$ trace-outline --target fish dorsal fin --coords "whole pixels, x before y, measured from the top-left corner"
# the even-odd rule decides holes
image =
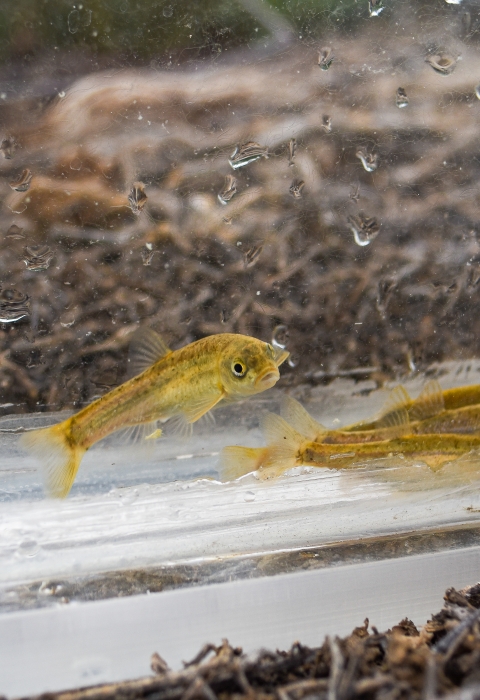
[[[409,412],[411,420],[422,420],[437,415],[445,409],[443,393],[440,385],[437,380],[430,380],[424,387],[420,394],[414,402]]]
[[[320,441],[323,434],[326,432],[326,428],[315,420],[298,401],[287,395],[282,398],[281,409],[281,414],[282,418],[304,437],[314,441]]]
[[[406,408],[399,408],[389,412],[379,419],[377,424],[380,429],[385,429],[385,434],[384,439],[391,439],[399,437],[406,434],[410,431],[410,419],[409,414]]]
[[[298,446],[305,442],[304,436],[302,435],[290,425],[280,416],[272,413],[267,413],[262,420],[262,429],[267,445],[293,445]]]
[[[159,334],[149,328],[140,328],[134,333],[130,343],[128,363],[128,375],[130,378],[141,373],[162,358],[172,352],[165,343]]]

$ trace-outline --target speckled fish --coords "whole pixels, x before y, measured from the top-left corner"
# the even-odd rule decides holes
[[[151,330],[142,332],[132,343],[130,361],[131,373],[136,375],[63,422],[46,429],[29,432],[22,436],[20,443],[41,460],[44,466],[45,486],[48,495],[59,498],[65,497],[71,489],[83,455],[92,445],[115,431],[133,426],[141,439],[156,438],[162,433],[157,424],[173,418],[179,419],[187,425],[195,422],[224,399],[239,400],[271,388],[279,378],[278,368],[288,356],[289,352],[276,350],[269,344],[248,336],[226,333],[206,337],[176,351],[169,350],[158,335]]]
[[[264,421],[263,428],[268,444],[265,448],[227,447],[222,451],[220,472],[223,480],[231,480],[256,470],[261,478],[272,478],[296,466],[304,465],[334,469],[349,469],[368,459],[380,459],[396,454],[401,454],[424,462],[433,469],[437,469],[445,462],[459,457],[480,448],[480,435],[437,434],[409,435],[384,441],[342,444],[331,444],[307,440],[282,418],[273,414],[268,414]]]

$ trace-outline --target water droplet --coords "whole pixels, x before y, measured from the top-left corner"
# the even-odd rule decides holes
[[[461,5],[462,0],[445,0],[447,4]]]
[[[77,33],[80,28],[84,28],[89,26],[91,22],[92,12],[91,10],[86,9],[79,5],[78,8],[71,11],[68,16],[67,21],[69,32],[73,34]]]
[[[447,51],[440,51],[437,53],[429,56],[424,60],[432,67],[434,71],[443,76],[448,76],[454,71],[457,63],[456,59]]]
[[[378,157],[376,154],[370,153],[360,149],[356,152],[356,157],[361,161],[364,168],[367,172],[372,172],[376,170],[378,166]]]
[[[65,91],[62,91],[58,92],[58,96],[61,100],[62,99],[66,96],[66,92]]]
[[[18,180],[13,181],[9,183],[10,187],[14,190],[18,192],[25,192],[29,189],[33,175],[29,169],[24,169]]]
[[[366,216],[362,211],[357,215],[352,215],[348,217],[348,223],[353,233],[355,242],[362,247],[370,244],[377,236],[380,229],[380,225],[377,220],[373,217]]]
[[[480,84],[476,86],[475,90],[475,94],[478,100],[479,99],[480,99]]]
[[[24,539],[18,547],[17,552],[18,555],[23,558],[31,558],[36,556],[39,552],[40,548],[37,542],[33,539]]]
[[[2,140],[0,147],[0,151],[1,150],[5,159],[12,159],[18,145],[14,137],[7,137]]]
[[[318,64],[321,69],[325,71],[329,69],[331,65],[334,60],[334,56],[330,47],[324,47],[319,51],[318,58]]]
[[[5,236],[7,238],[9,238],[17,240],[25,239],[25,235],[22,233],[23,229],[19,227],[15,224],[12,224],[9,228]]]
[[[173,9],[171,6],[167,6],[163,9],[163,13],[164,17],[168,18],[172,16],[173,14]]]
[[[300,358],[297,354],[293,354],[291,353],[288,358],[287,360],[287,364],[292,368],[296,368],[299,364]]]
[[[352,189],[349,196],[350,199],[355,202],[359,202],[358,201],[360,197],[360,188],[359,184],[355,184],[357,185],[352,185]]]
[[[251,502],[255,501],[256,497],[256,494],[252,491],[247,491],[246,493],[245,491],[244,500],[246,502]]]
[[[246,268],[253,266],[257,261],[264,247],[264,243],[261,242],[249,248],[244,255],[244,263]]]
[[[45,270],[49,267],[50,263],[54,256],[54,253],[48,245],[33,245],[24,247],[24,261],[28,270],[37,271]]]
[[[371,17],[375,17],[380,15],[380,14],[383,10],[384,9],[383,0],[369,0],[368,5],[369,16]]]
[[[236,178],[231,175],[226,175],[223,189],[218,193],[218,200],[222,205],[226,205],[230,201],[237,191],[236,186],[237,182]]]
[[[142,249],[141,253],[142,261],[144,266],[150,266],[154,255],[155,253],[152,243],[146,243],[144,248]]]
[[[305,185],[305,181],[298,179],[294,179],[289,189],[290,194],[296,199],[298,199],[302,198],[302,191]]]
[[[386,310],[391,297],[393,292],[396,289],[397,281],[391,278],[387,278],[379,281],[377,290],[376,303],[377,309],[382,319],[386,319]]]
[[[262,157],[268,158],[268,148],[262,146],[255,142],[249,142],[236,147],[228,162],[234,170],[247,165],[258,160]]]
[[[288,338],[288,326],[284,324],[278,324],[273,330],[272,335],[272,339],[271,343],[274,348],[284,350],[286,349]]]
[[[147,200],[147,196],[144,190],[144,186],[142,182],[137,182],[132,185],[132,188],[128,196],[128,200],[132,213],[139,216],[145,205]]]
[[[325,132],[327,133],[331,133],[332,129],[332,125],[331,118],[329,115],[323,115],[322,118],[321,125]]]
[[[293,166],[297,147],[297,143],[295,138],[291,138],[289,142],[289,166]]]
[[[409,103],[409,100],[406,92],[404,88],[400,87],[397,89],[396,96],[396,106],[401,109],[407,107]]]
[[[0,292],[0,322],[5,323],[15,322],[30,315],[30,302],[28,296],[14,289],[6,289]]]
[[[224,224],[225,223],[227,225],[231,225],[233,221],[232,217],[230,217],[226,216],[222,218]]]

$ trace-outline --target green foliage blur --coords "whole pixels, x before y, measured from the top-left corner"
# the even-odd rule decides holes
[[[202,56],[212,56],[269,35],[269,29],[256,17],[255,6],[261,11],[264,6],[277,12],[291,24],[293,31],[304,39],[313,38],[330,26],[335,27],[366,15],[368,0],[257,0],[181,0],[81,0],[77,2],[70,0],[0,0],[0,60],[18,59],[52,50],[61,51],[75,49],[99,56],[117,56],[130,61],[143,63],[156,59],[168,62],[169,57],[184,61]]]

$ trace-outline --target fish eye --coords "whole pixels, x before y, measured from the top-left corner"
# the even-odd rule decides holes
[[[245,363],[238,359],[233,361],[232,366],[232,371],[234,375],[238,377],[242,377],[245,376],[247,369]]]

